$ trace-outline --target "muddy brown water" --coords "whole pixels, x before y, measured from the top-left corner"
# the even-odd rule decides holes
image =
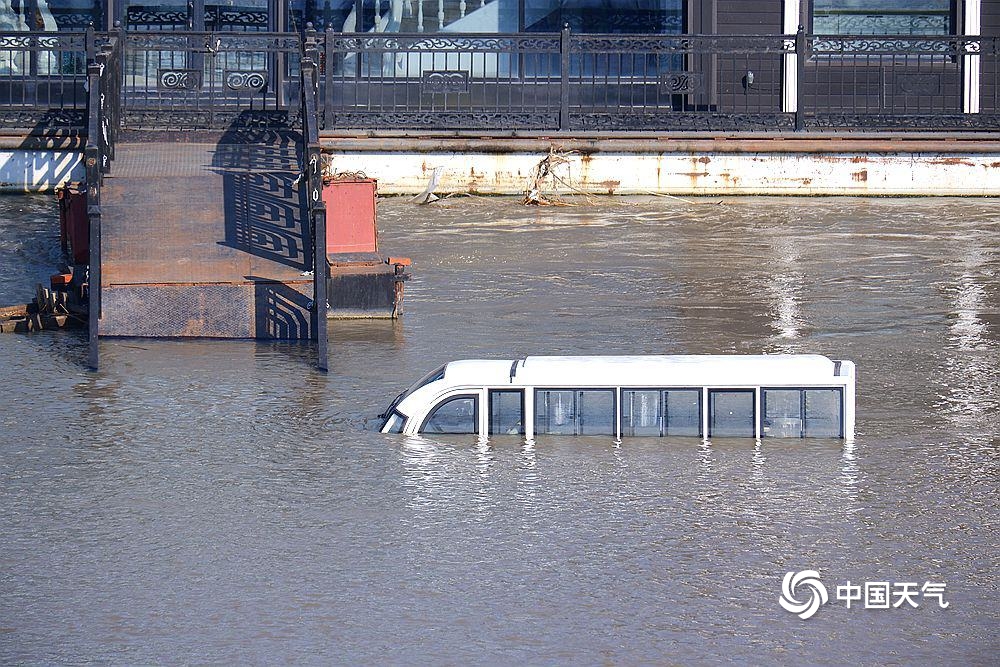
[[[0,336],[0,663],[610,664],[753,663],[994,664],[998,661],[998,480],[1000,476],[1000,201],[969,199],[731,199],[607,198],[563,208],[524,208],[512,199],[453,198],[420,208],[398,198],[380,201],[383,251],[415,260],[402,321],[339,323],[331,327],[331,373],[313,372],[309,344],[214,341],[104,340],[101,372],[82,369],[87,344],[79,331]],[[369,424],[397,392],[426,371],[450,359],[538,354],[751,353],[814,352],[856,361],[859,375],[857,441],[721,441],[583,438],[411,439],[374,433]],[[0,305],[26,300],[58,259],[54,203],[44,196],[0,197]],[[836,599],[836,587],[847,582],[944,582],[947,607],[918,596],[918,608],[865,609]],[[831,600],[806,621],[778,605],[786,571],[817,570]]]

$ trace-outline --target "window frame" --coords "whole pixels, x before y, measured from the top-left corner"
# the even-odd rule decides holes
[[[488,409],[486,429],[488,435],[526,435],[526,406],[525,389],[521,388],[508,389],[494,388],[487,388],[487,403]],[[493,432],[493,395],[503,393],[515,393],[519,394],[521,419],[520,420],[520,430],[516,434]]]
[[[784,439],[792,439],[766,435],[764,428],[764,422],[767,412],[767,391],[799,391],[801,422],[799,439],[805,439],[809,438],[824,439],[818,436],[806,436],[808,417],[806,411],[806,391],[835,391],[839,396],[838,425],[838,436],[829,436],[829,439],[843,439],[845,431],[845,388],[841,386],[760,386],[760,408],[758,418],[758,426],[760,437],[777,440]]]
[[[762,411],[759,404],[759,387],[706,387],[707,395],[707,403],[705,412],[707,427],[706,438],[710,440],[713,436],[714,408],[714,394],[719,393],[734,393],[749,394],[752,399],[751,404],[752,412],[750,424],[753,432],[750,436],[740,435],[720,435],[721,438],[759,438],[759,417],[758,413]]]
[[[619,388],[613,386],[595,387],[589,387],[535,386],[532,393],[533,403],[533,413],[532,417],[533,435],[544,435],[601,436],[610,435],[615,438],[619,437],[619,427],[620,421],[619,408]],[[573,433],[553,433],[539,430],[539,423],[540,407],[539,392],[566,391],[573,393],[574,411],[574,426]],[[611,427],[611,432],[606,434],[586,434],[579,431],[584,426],[579,415],[578,392],[610,392],[612,398]]]
[[[618,413],[620,420],[620,437],[654,437],[641,435],[625,435],[624,430],[624,420],[625,392],[658,392],[659,426],[659,435],[655,437],[704,437],[704,386],[658,386],[654,387],[624,386],[619,389],[618,404]],[[691,392],[696,393],[698,409],[697,435],[673,435],[666,432],[669,426],[668,421],[668,392]]]
[[[946,67],[957,63],[958,59],[954,54],[938,52],[931,50],[919,52],[888,54],[868,54],[861,52],[843,52],[828,50],[814,50],[812,41],[807,40],[806,64],[811,65],[836,59],[848,61],[855,60],[861,61],[864,66],[876,67],[893,66],[917,66],[921,63],[942,63]],[[855,35],[844,33],[827,33],[819,34],[815,33],[814,16],[815,0],[807,0],[801,4],[800,24],[804,26],[806,34],[821,43],[825,37],[831,40],[857,38],[868,40],[891,39],[897,35],[889,33],[883,34]],[[950,0],[950,32],[936,35],[927,36],[945,41],[963,34],[965,0]],[[898,35],[905,38],[920,37],[924,35]]]
[[[474,430],[471,432],[431,432],[430,435],[479,435],[480,431],[480,425],[479,421],[480,415],[480,397],[479,393],[471,393],[465,392],[448,395],[437,402],[433,406],[427,413],[423,419],[417,433],[424,434],[428,432],[425,429],[429,421],[435,416],[436,412],[450,402],[463,399],[473,399],[473,420]]]
[[[941,39],[951,36],[957,36],[961,34],[960,27],[963,23],[965,0],[950,0],[950,11],[949,15],[950,27],[950,32],[940,34]],[[815,9],[815,0],[807,0],[801,4],[801,13],[800,22],[805,28],[807,34],[816,35],[814,23]],[[844,36],[856,36],[852,33],[825,33],[821,36],[839,37]],[[864,36],[869,37],[891,36],[895,33],[878,33]]]

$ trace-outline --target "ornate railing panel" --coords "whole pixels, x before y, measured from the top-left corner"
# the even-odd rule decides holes
[[[124,84],[126,125],[135,128],[168,129],[189,129],[227,127],[237,117],[247,118],[246,112],[258,112],[261,118],[273,118],[275,113],[285,112],[293,119],[299,114],[297,70],[301,38],[293,34],[250,32],[161,32],[143,31],[127,33]]]
[[[805,125],[812,128],[931,129],[970,129],[995,127],[995,119],[986,114],[965,113],[964,81],[969,63],[964,56],[983,54],[983,38],[954,36],[894,36],[846,35],[842,36],[807,36],[801,58],[800,104],[805,114]],[[993,74],[983,80],[983,90],[991,90],[996,84]]]
[[[569,38],[568,81],[569,128],[590,131],[643,130],[762,130],[791,129],[794,125],[794,115],[782,111],[781,91],[783,58],[795,46],[782,36],[624,35],[573,35]]]
[[[560,90],[560,35],[488,35],[476,34],[390,35],[324,34],[323,106],[325,127],[393,127],[515,130],[545,129],[559,126]]]
[[[83,126],[87,99],[85,91],[87,38],[85,33],[0,32],[0,126],[12,128]]]

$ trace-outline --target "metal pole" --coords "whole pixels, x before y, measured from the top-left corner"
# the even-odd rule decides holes
[[[570,41],[571,29],[567,22],[563,27],[560,34],[560,72],[561,76],[559,92],[560,98],[559,127],[560,131],[565,131],[569,129],[569,97],[570,55]]]
[[[804,95],[805,83],[805,66],[807,55],[807,42],[803,26],[799,24],[796,34],[795,46],[796,66],[796,99],[795,122],[795,131],[802,131],[805,127]]]

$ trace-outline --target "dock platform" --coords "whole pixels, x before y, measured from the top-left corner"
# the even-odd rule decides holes
[[[228,131],[214,134],[120,136],[113,167],[102,188],[103,213],[100,335],[105,336],[140,336],[303,339],[312,337],[316,324],[311,308],[313,286],[309,218],[300,185],[302,138],[294,132],[269,129],[261,131]]]

